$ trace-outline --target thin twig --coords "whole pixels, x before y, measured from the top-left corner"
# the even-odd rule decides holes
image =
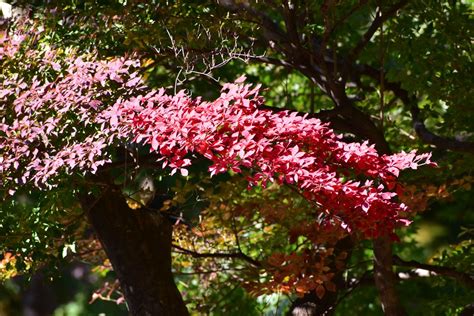
[[[260,262],[248,256],[240,251],[239,252],[231,253],[222,253],[218,252],[208,253],[201,253],[197,252],[187,249],[175,244],[172,244],[172,247],[179,250],[181,252],[177,252],[179,253],[191,255],[192,257],[199,258],[230,258],[241,259],[257,267],[261,267],[262,265]]]

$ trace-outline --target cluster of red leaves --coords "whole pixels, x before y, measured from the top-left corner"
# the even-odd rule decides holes
[[[408,224],[407,216],[408,208],[395,200],[398,174],[402,170],[430,163],[430,154],[418,155],[414,152],[391,155],[379,155],[374,148],[366,143],[346,143],[320,120],[285,111],[275,112],[261,107],[265,100],[259,95],[259,88],[244,83],[244,77],[223,87],[221,95],[212,101],[191,98],[182,91],[172,97],[163,90],[148,89],[136,71],[140,63],[134,59],[119,58],[102,61],[91,55],[64,54],[36,41],[40,32],[31,28],[28,32],[0,35],[0,185],[12,194],[19,186],[29,183],[42,187],[57,183],[56,178],[62,174],[96,172],[98,168],[110,161],[111,148],[123,142],[135,142],[148,145],[163,167],[186,176],[196,154],[205,157],[213,163],[209,169],[211,175],[231,171],[238,173],[246,171],[249,186],[266,186],[270,181],[289,186],[307,199],[315,209],[314,222],[292,227],[289,231],[290,243],[304,235],[314,245],[325,244],[330,246],[346,233],[356,234],[366,239],[393,233],[395,227]],[[327,291],[335,291],[334,272],[328,266],[332,264],[337,271],[344,258],[332,254],[331,246],[315,250],[271,255],[266,264],[271,280],[258,286],[259,291],[295,291],[301,294],[314,289],[320,298]],[[282,218],[275,213],[266,212],[266,221],[277,222]],[[272,209],[273,212],[285,212],[285,207]]]
[[[0,96],[0,112],[5,113],[0,124],[0,169],[3,183],[20,185],[30,181],[40,186],[61,172],[71,173],[75,170],[94,172],[109,160],[106,156],[107,149],[119,139],[129,140],[131,133],[136,142],[150,145],[153,152],[159,154],[164,167],[170,167],[172,174],[179,170],[184,177],[188,174],[186,167],[192,164],[192,153],[201,155],[214,162],[209,171],[212,175],[230,170],[239,173],[245,168],[250,171],[249,186],[264,185],[269,181],[294,186],[324,215],[322,224],[341,226],[351,233],[355,232],[369,238],[392,232],[396,226],[408,224],[403,215],[408,211],[406,205],[395,202],[393,190],[399,171],[429,163],[429,154],[403,153],[392,155],[379,155],[374,148],[366,143],[346,143],[321,121],[285,111],[276,113],[259,107],[265,100],[258,94],[260,89],[243,83],[244,78],[223,87],[220,97],[211,102],[190,98],[182,91],[174,96],[166,95],[164,90],[146,89],[141,79],[133,69],[138,66],[138,61],[124,58],[98,62],[93,55],[87,60],[83,57],[74,56],[59,60],[53,50],[29,50],[24,56],[34,60],[38,66],[30,71],[48,72],[55,80],[40,79],[35,75],[25,80],[17,73],[1,73]],[[0,61],[6,64],[21,51],[17,38],[11,36],[1,42],[2,53]]]
[[[276,113],[259,107],[265,101],[258,94],[260,88],[244,84],[241,77],[236,83],[225,85],[219,98],[211,102],[190,98],[183,91],[174,96],[167,96],[162,89],[121,104],[119,111],[124,124],[132,124],[136,142],[149,144],[152,151],[159,154],[164,168],[170,166],[172,174],[179,170],[184,177],[188,174],[186,167],[192,163],[190,154],[199,154],[214,162],[209,170],[212,175],[230,170],[239,174],[245,167],[251,174],[248,179],[250,185],[265,185],[268,181],[295,186],[321,213],[329,215],[324,218],[324,223],[342,225],[348,232],[357,232],[366,237],[376,237],[382,234],[391,233],[396,226],[408,224],[403,215],[408,211],[406,206],[393,200],[396,193],[390,191],[396,186],[396,179],[400,171],[429,163],[430,154],[418,155],[414,152],[391,155],[379,155],[374,148],[366,143],[345,143],[327,126],[317,119],[310,118],[286,111]],[[367,179],[363,183],[350,179],[358,177]]]

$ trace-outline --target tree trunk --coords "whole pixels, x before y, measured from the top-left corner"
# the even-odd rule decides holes
[[[374,252],[375,258],[374,262],[375,278],[375,283],[379,292],[382,308],[386,316],[402,316],[406,314],[398,298],[398,295],[395,287],[397,283],[393,269],[391,242],[388,237],[384,237],[374,240]]]
[[[148,315],[152,316],[165,315],[171,315],[175,316],[188,315],[188,311],[174,282],[171,267],[171,247],[172,225],[168,220],[157,214],[143,210],[133,210],[129,208],[121,192],[109,186],[98,199],[91,196],[81,198],[83,209],[87,211],[88,218],[98,237],[109,259],[120,282],[131,315]]]

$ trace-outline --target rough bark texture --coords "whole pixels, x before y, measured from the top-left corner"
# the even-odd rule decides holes
[[[88,218],[108,256],[118,277],[128,305],[131,315],[148,315],[152,316],[165,315],[181,316],[189,314],[174,282],[171,267],[171,244],[172,224],[160,215],[142,210],[133,210],[128,207],[120,191],[115,191],[110,187],[105,189],[102,195],[98,198],[88,196],[81,199],[84,209],[88,210]]]

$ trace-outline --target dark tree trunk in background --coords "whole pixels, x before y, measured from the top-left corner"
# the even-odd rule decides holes
[[[127,302],[129,310],[132,315],[148,315],[152,316],[167,315],[180,316],[189,314],[174,281],[171,268],[171,250],[172,224],[160,215],[143,210],[133,210],[129,208],[121,192],[108,186],[99,198],[89,196],[80,198],[82,205],[110,261],[119,280]]]

